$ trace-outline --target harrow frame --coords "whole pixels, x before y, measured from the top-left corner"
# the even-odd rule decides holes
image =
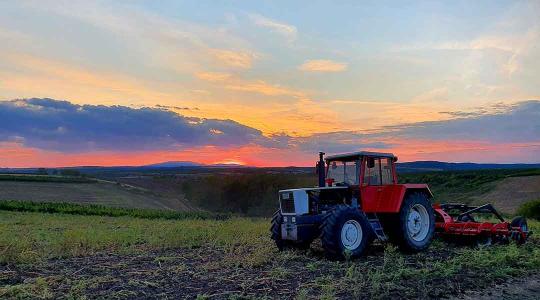
[[[450,204],[434,204],[433,207],[435,212],[436,222],[436,233],[441,236],[446,237],[451,237],[459,239],[472,238],[487,238],[494,241],[505,242],[513,240],[519,243],[524,243],[533,232],[529,230],[523,230],[523,228],[518,226],[512,226],[512,223],[506,221],[502,215],[494,208],[492,204],[487,204],[480,206],[471,206],[464,204],[448,203]],[[483,221],[478,221],[472,216],[477,213],[486,214],[490,214],[496,217],[500,222],[498,223]]]

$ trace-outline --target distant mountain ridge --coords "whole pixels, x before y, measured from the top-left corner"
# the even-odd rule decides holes
[[[449,171],[483,170],[492,169],[523,169],[540,168],[540,163],[534,164],[499,164],[493,163],[489,164],[479,163],[455,163],[436,161],[416,161],[412,162],[397,162],[397,171],[402,173],[413,172],[426,172]],[[127,172],[139,170],[144,171],[158,170],[162,169],[173,173],[175,169],[184,170],[195,170],[209,168],[214,168],[218,169],[222,168],[239,169],[258,169],[256,167],[234,164],[205,164],[189,161],[167,161],[164,162],[140,166],[116,166],[112,167],[90,166],[67,167],[45,168],[50,170],[57,169],[76,169],[86,173],[90,173],[102,171],[125,171]],[[34,173],[39,169],[37,168],[0,168],[0,173]],[[289,166],[287,167],[260,167],[260,169],[285,170],[290,169],[303,170],[310,173],[314,167],[299,167]]]
[[[141,167],[154,168],[166,168],[187,167],[247,167],[239,164],[229,163],[205,164],[189,161],[167,161],[167,162],[145,165]]]
[[[435,161],[415,161],[413,162],[409,162],[397,163],[397,170],[401,172],[416,172],[439,171],[459,171],[470,170],[493,169],[517,169],[540,168],[540,164],[511,164],[481,163],[455,163]]]
[[[165,167],[163,168],[180,167],[201,167],[206,165],[200,163],[189,161],[167,161],[165,162],[157,163],[153,164],[145,165],[142,167],[158,168]]]

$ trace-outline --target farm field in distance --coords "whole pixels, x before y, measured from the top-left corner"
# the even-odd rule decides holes
[[[153,193],[143,188],[102,180],[87,178],[52,176],[36,176],[10,175],[0,174],[0,201],[5,200],[12,200],[42,202],[69,202],[83,204],[95,204],[115,207],[136,208],[180,210],[185,211],[193,208],[183,200],[182,195],[170,196],[164,196]],[[9,176],[16,178],[10,181]]]

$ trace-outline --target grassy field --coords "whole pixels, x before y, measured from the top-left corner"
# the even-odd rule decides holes
[[[99,298],[103,297],[118,298],[142,297],[155,298],[286,298],[307,299],[411,297],[416,298],[432,298],[460,294],[467,290],[478,290],[514,277],[525,276],[537,272],[540,267],[540,240],[534,235],[527,244],[520,247],[513,245],[498,245],[481,249],[469,246],[456,246],[436,241],[428,251],[414,255],[402,254],[390,245],[373,245],[366,257],[353,261],[332,261],[325,259],[320,245],[314,244],[310,250],[302,252],[278,252],[269,238],[268,219],[232,218],[225,220],[184,219],[180,220],[146,219],[127,216],[115,217],[0,211],[0,298]],[[537,232],[540,228],[540,223],[531,221],[530,226]]]

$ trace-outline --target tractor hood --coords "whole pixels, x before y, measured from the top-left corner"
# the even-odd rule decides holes
[[[287,215],[301,215],[309,213],[310,205],[310,197],[313,197],[313,194],[317,194],[340,193],[337,191],[344,191],[349,188],[345,186],[339,186],[337,187],[314,187],[308,188],[288,189],[279,191],[279,195],[280,207],[282,214]]]

